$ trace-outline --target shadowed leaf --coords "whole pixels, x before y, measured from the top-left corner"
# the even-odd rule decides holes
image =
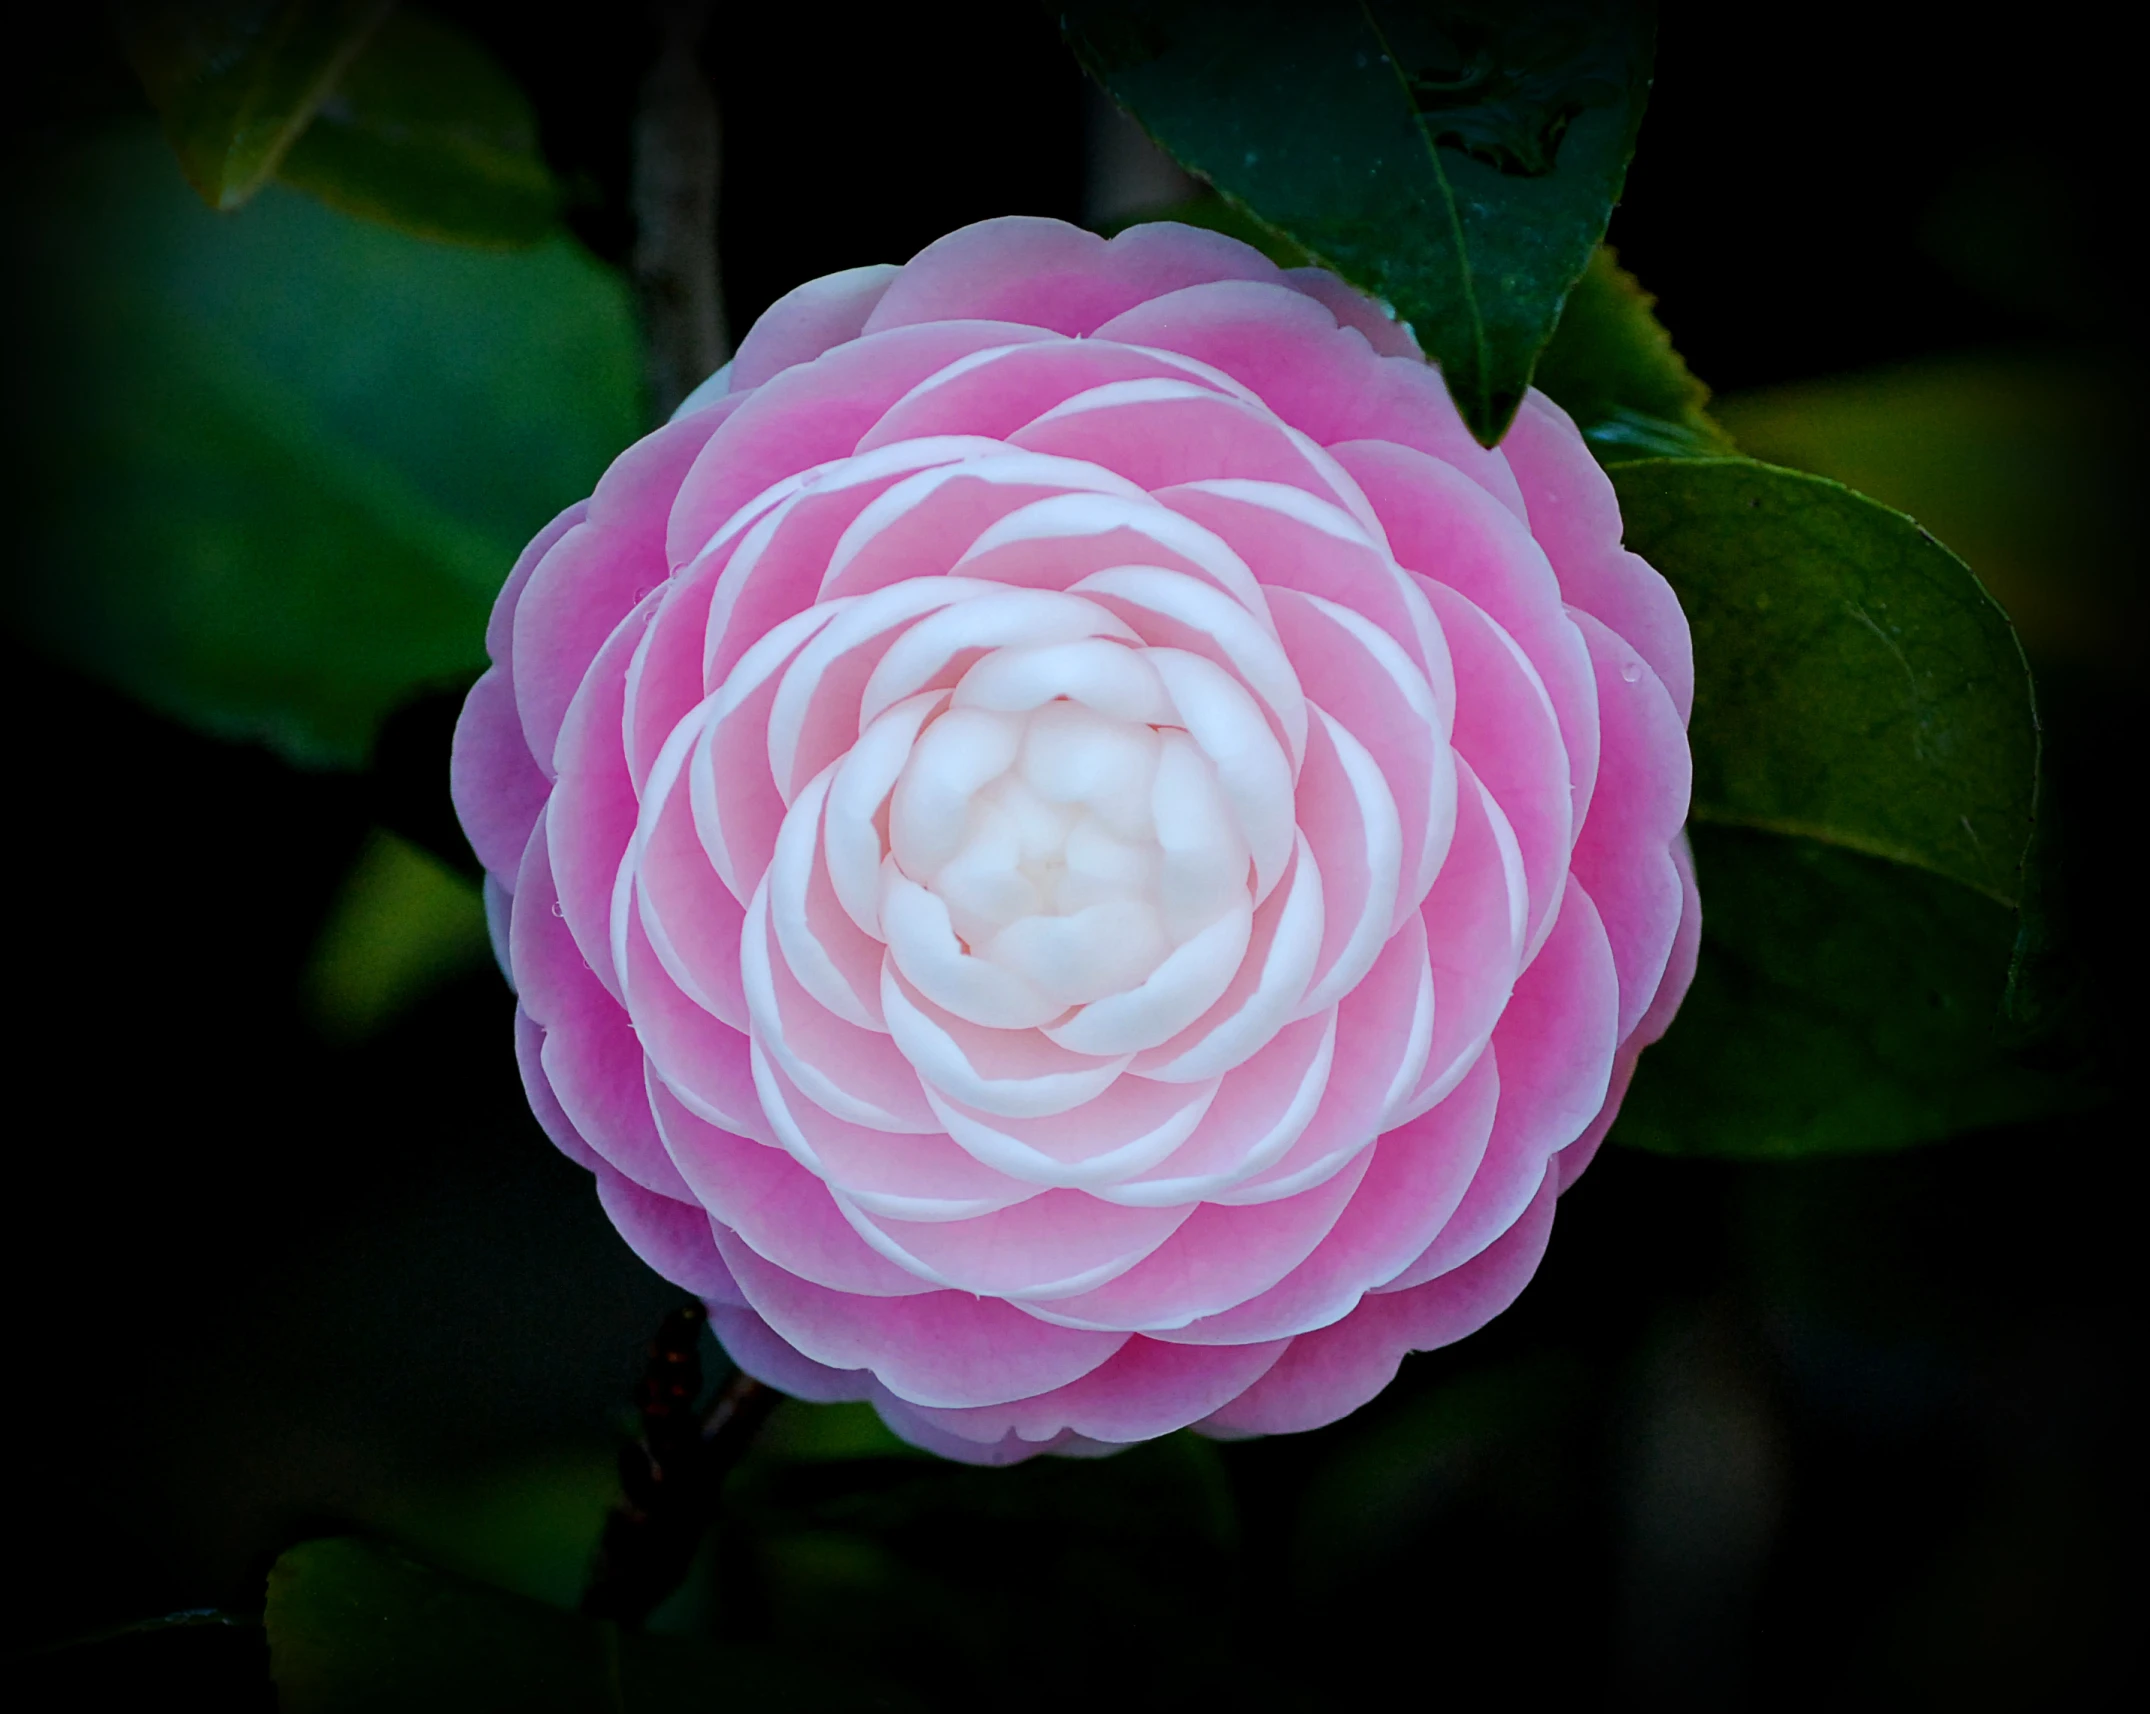
[[[1365,0],[1356,6],[1311,0],[1093,0],[1061,9],[1063,28],[1083,64],[1182,165],[1348,280],[1390,303],[1439,366],[1472,431],[1489,446],[1506,430],[1573,284],[1593,254],[1622,183],[1648,91],[1655,11],[1640,0],[1554,0],[1522,9],[1481,0]]]
[[[130,63],[140,77],[189,182],[211,207],[226,211],[243,205],[263,186],[388,10],[391,0],[126,0],[117,9],[121,40]]]

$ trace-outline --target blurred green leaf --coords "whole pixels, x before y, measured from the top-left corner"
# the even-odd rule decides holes
[[[1910,519],[1830,481],[1740,459],[1652,459],[1613,469],[1629,546],[1670,579],[1691,624],[1697,676],[1693,722],[1695,819],[1811,839],[1926,869],[2015,906],[2036,803],[2039,737],[2028,669],[2006,618],[1960,560]]]
[[[315,1018],[331,1036],[354,1040],[369,1035],[444,979],[484,963],[490,945],[479,888],[409,842],[378,828],[368,839],[341,890],[313,952],[306,982]]]
[[[264,185],[388,10],[391,0],[125,0],[116,8],[123,48],[160,117],[189,183],[212,208],[229,211],[245,203]]]
[[[1540,358],[1533,382],[1572,415],[1600,461],[1609,464],[1656,456],[1724,456],[1738,450],[1705,411],[1709,390],[1692,375],[1653,313],[1655,300],[1619,265],[1611,249],[1600,247],[1568,296],[1552,339]]]
[[[1349,7],[1316,0],[1091,0],[1061,8],[1062,29],[1085,66],[1181,164],[1348,280],[1392,304],[1437,364],[1473,432],[1489,446],[1506,430],[1573,284],[1589,262],[1620,190],[1649,88],[1655,9],[1643,0],[1556,0],[1522,9],[1481,0],[1366,0]]]
[[[751,1649],[635,1633],[436,1571],[383,1547],[346,1537],[307,1542],[282,1555],[269,1575],[266,1617],[272,1675],[284,1714],[336,1714],[392,1708],[418,1714],[428,1710],[603,1711],[616,1714],[730,1703],[755,1707],[844,1710],[886,1705],[878,1695]]]
[[[1670,1033],[1643,1056],[1615,1129],[1619,1141],[1663,1152],[1761,1157],[1858,1152],[1899,1147],[2087,1104],[2087,1087],[2019,1065],[2001,1047],[1996,1026],[2019,924],[2015,912],[1938,875],[1816,841],[1702,824],[1692,829],[1706,931],[1696,980]]]
[[[522,90],[476,40],[450,24],[402,9],[384,22],[284,158],[277,176],[342,210],[433,238],[493,245],[534,244],[554,230],[557,190],[539,150],[536,116]]]
[[[382,716],[422,687],[468,678],[483,666],[482,629],[491,600],[520,546],[559,509],[582,495],[641,424],[638,343],[626,286],[564,237],[509,254],[427,243],[271,186],[241,220],[220,219],[191,199],[152,136],[126,129],[93,137],[44,160],[6,234],[32,317],[23,376],[9,398],[25,553],[10,599],[18,623],[61,656],[195,725],[224,736],[260,738],[302,763],[358,765]]]
[[[2140,587],[2126,571],[2128,553],[2119,497],[2128,491],[2129,407],[2125,383],[2112,365],[2076,354],[1999,351],[1961,355],[1734,395],[1717,401],[1716,413],[1747,452],[1771,462],[1828,476],[1914,516],[1961,553],[2019,628],[2035,659],[2081,659],[2108,655],[2139,633]]]

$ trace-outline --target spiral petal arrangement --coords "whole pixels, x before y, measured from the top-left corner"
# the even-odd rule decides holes
[[[1404,1353],[1456,1340],[1506,1307],[1539,1263],[1558,1196],[1597,1149],[1642,1047],[1663,1031],[1692,974],[1700,916],[1684,843],[1692,672],[1686,623],[1666,583],[1622,545],[1613,492],[1559,408],[1533,393],[1499,450],[1478,447],[1404,328],[1320,270],[1285,271],[1219,234],[1157,223],[1105,240],[1050,220],[1004,219],[957,231],[900,268],[863,268],[805,285],[763,315],[731,364],[530,545],[504,587],[456,743],[454,786],[519,1000],[517,1044],[534,1112],[650,1265],[709,1301],[720,1338],[747,1371],[810,1400],[869,1399],[901,1436],[973,1462],[1105,1449],[1190,1425],[1226,1436],[1303,1429],[1343,1416],[1387,1384]]]

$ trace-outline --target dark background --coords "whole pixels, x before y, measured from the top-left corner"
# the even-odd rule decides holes
[[[947,1707],[1165,1704],[1214,1695],[1297,1709],[1500,1692],[1656,1708],[1811,1705],[2096,1707],[2132,1658],[2139,1427],[2123,1396],[2134,1358],[2137,1119],[2119,1107],[1876,1159],[1732,1166],[1609,1150],[1565,1204],[1547,1265],[1516,1309],[1462,1346],[1415,1359],[1376,1405],[1317,1435],[974,1473],[890,1456],[854,1414],[781,1417],[673,1623],[865,1665]],[[5,664],[12,988],[7,1513],[10,1642],[33,1645],[179,1607],[257,1610],[268,1563],[305,1535],[358,1527],[568,1599],[643,1342],[675,1293],[636,1264],[522,1109],[498,976],[465,975],[359,1046],[324,1040],[298,998],[309,953],[336,888],[378,822],[447,848],[444,700],[399,719],[371,776],[314,775],[183,731],[8,641]],[[1814,5],[1757,23],[1747,8],[1673,7],[1637,163],[1611,235],[1698,373],[1727,394],[1966,352],[2032,353],[2105,378],[2083,409],[2122,421],[2141,368],[2120,244],[2133,57],[2049,16],[2038,41],[1925,8]],[[1087,98],[1044,13],[1019,3],[882,9],[730,8],[704,55],[726,123],[721,259],[733,329],[804,278],[910,252],[972,218],[1082,212]],[[2132,1041],[2141,895],[2130,865],[2142,713],[2135,544],[2113,535],[2078,575],[2107,620],[2099,649],[2032,636],[2077,899],[2097,927],[2087,991],[2114,1041]],[[611,260],[624,255],[627,121],[650,41],[615,9],[453,6],[531,90],[579,235]],[[16,60],[12,123],[30,136],[137,100],[95,29],[54,23],[49,56]],[[2125,490],[2140,438],[2117,429],[2102,504]]]

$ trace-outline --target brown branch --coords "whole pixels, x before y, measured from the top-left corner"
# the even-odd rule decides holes
[[[702,1379],[697,1342],[707,1314],[697,1304],[670,1312],[653,1340],[636,1396],[642,1431],[620,1454],[621,1494],[607,1519],[581,1603],[584,1613],[637,1627],[684,1581],[718,1507],[723,1484],[783,1395],[737,1372],[706,1410],[696,1410]]]
[[[710,8],[707,0],[661,0],[654,10],[659,34],[658,54],[642,85],[635,119],[632,198],[637,231],[632,263],[645,329],[646,371],[652,411],[659,422],[669,417],[682,398],[726,360],[729,348],[718,270],[716,235],[720,166],[720,128],[716,100],[698,60]]]

